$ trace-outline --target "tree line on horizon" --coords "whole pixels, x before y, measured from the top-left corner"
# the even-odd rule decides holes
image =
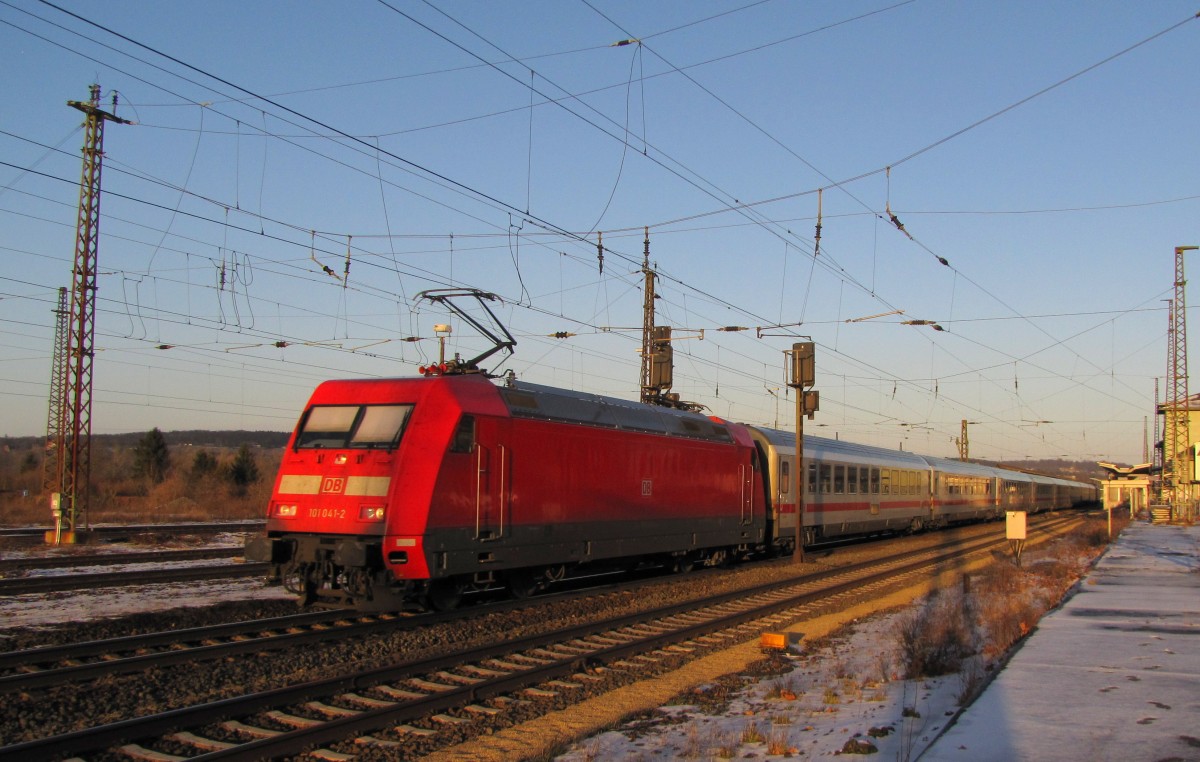
[[[139,435],[99,435],[92,438],[89,521],[150,520],[160,517],[211,519],[259,517],[263,516],[288,433],[271,432],[163,432],[156,427]],[[42,493],[45,446],[41,437],[0,438],[0,521],[45,521],[50,496]]]

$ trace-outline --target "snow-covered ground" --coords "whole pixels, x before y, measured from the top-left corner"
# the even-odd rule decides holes
[[[218,580],[163,584],[145,587],[113,588],[0,597],[0,630],[18,627],[34,627],[56,625],[187,607],[206,607],[231,601],[254,600],[286,600],[291,597],[280,587],[266,587],[261,578],[237,580]]]
[[[1064,607],[1044,618],[1036,631],[988,689],[923,759],[933,762],[1009,762],[1013,760],[1067,759],[1093,762],[1141,760],[1200,760],[1200,526],[1130,525]]]
[[[729,703],[715,707],[699,702],[670,706],[574,745],[558,762],[753,759],[760,760],[815,759],[849,754],[848,740],[868,740],[877,750],[876,759],[940,762],[1011,762],[1015,760],[1200,760],[1200,591],[1200,528],[1131,524],[1063,607],[1046,616],[995,680],[959,718],[959,696],[982,675],[977,659],[968,661],[964,673],[933,679],[901,680],[897,625],[904,613],[869,618],[811,652],[792,657],[798,667],[783,677],[743,678]]]
[[[814,651],[789,656],[797,668],[781,677],[746,678],[730,703],[716,711],[705,709],[702,702],[663,707],[652,718],[640,719],[577,744],[570,752],[558,757],[559,762],[598,762],[602,760],[628,760],[811,759],[841,754],[851,739],[872,744],[878,751],[877,759],[913,760],[943,729],[957,709],[957,697],[963,690],[963,679],[957,675],[921,680],[896,680],[899,658],[895,629],[899,615],[894,614],[857,622],[848,636],[837,637]],[[697,697],[715,691],[717,685],[699,687]]]
[[[280,587],[266,587],[262,579],[256,578],[184,582],[135,587],[53,592],[0,597],[0,629],[48,626],[186,607],[204,607],[236,600],[285,600],[290,596]],[[192,537],[149,544],[124,542],[81,546],[34,546],[0,551],[0,559],[63,557],[83,555],[111,555],[158,550],[241,547],[246,536],[241,533],[226,533],[200,538]],[[155,564],[109,564],[97,566],[30,569],[28,576],[95,573],[144,570],[150,575],[155,568],[190,566],[214,566],[241,562],[233,558],[221,559],[164,562]]]

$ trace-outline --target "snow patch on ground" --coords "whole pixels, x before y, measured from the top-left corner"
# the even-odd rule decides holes
[[[897,613],[855,622],[852,633],[836,636],[810,652],[788,655],[795,668],[789,673],[773,677],[742,676],[742,685],[723,708],[715,711],[703,709],[701,702],[668,706],[613,730],[585,740],[557,758],[559,762],[595,762],[600,760],[759,759],[816,758],[841,754],[851,738],[870,742],[878,751],[877,759],[913,759],[930,744],[958,710],[957,699],[965,687],[959,674],[918,680],[899,680],[895,672],[900,664],[896,631]],[[693,692],[698,698],[716,686],[702,686]]]
[[[55,592],[0,597],[0,631],[20,627],[43,627],[187,607],[206,607],[232,601],[255,600],[286,600],[292,597],[279,586],[267,587],[260,576],[237,580],[217,580],[156,584],[131,587]],[[210,536],[189,536],[150,543],[127,542],[72,546],[37,546],[4,550],[1,557],[7,559],[69,557],[84,555],[107,555],[175,549],[241,547],[247,536],[243,533],[226,533]],[[215,566],[241,562],[231,558],[144,564],[108,564],[100,566],[31,569],[24,572],[27,576],[96,573],[143,570],[151,577],[154,569],[187,566]]]
[[[163,584],[124,588],[114,588],[21,595],[0,598],[0,630],[21,627],[41,627],[160,611],[184,607],[206,607],[232,601],[253,600],[287,600],[292,597],[280,587],[267,587],[260,577],[238,580],[219,580]]]

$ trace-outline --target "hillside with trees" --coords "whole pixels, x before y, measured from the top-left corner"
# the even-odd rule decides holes
[[[257,518],[264,515],[288,433],[283,432],[213,431],[160,432],[157,428],[141,433],[92,436],[90,523],[171,521]],[[42,494],[44,442],[40,437],[0,438],[0,524],[49,523],[49,495]]]
[[[1095,461],[1076,461],[1060,459],[1041,459],[1039,460],[1026,460],[995,464],[1002,467],[1090,483],[1095,479],[1106,479],[1106,471],[1099,467]]]

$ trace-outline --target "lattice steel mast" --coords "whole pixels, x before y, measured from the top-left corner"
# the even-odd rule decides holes
[[[1184,252],[1198,248],[1194,246],[1175,246],[1175,261],[1174,298],[1169,311],[1170,321],[1168,336],[1168,376],[1167,401],[1164,412],[1164,489],[1174,510],[1191,511],[1186,507],[1190,502],[1193,470],[1189,456],[1191,449],[1186,331],[1186,279],[1184,273]]]
[[[1152,445],[1152,464],[1150,477],[1153,491],[1156,498],[1161,501],[1163,468],[1163,456],[1164,448],[1162,438],[1160,434],[1160,424],[1158,414],[1160,407],[1160,391],[1159,380],[1156,376],[1154,383],[1154,407]]]
[[[49,390],[47,429],[43,461],[43,493],[62,492],[62,453],[63,446],[68,345],[68,289],[60,286],[55,314],[55,334]]]
[[[651,404],[656,403],[661,391],[653,384],[651,379],[654,360],[655,298],[655,283],[656,273],[650,268],[648,228],[646,228],[644,242],[644,259],[642,269],[644,280],[643,326],[642,337],[640,395],[641,402]]]
[[[60,453],[62,475],[61,484],[63,523],[73,533],[81,516],[86,523],[90,481],[91,399],[93,372],[95,306],[104,123],[109,120],[124,124],[132,123],[99,108],[100,85],[92,84],[89,102],[67,101],[68,105],[84,113],[85,142],[82,150],[83,158],[66,356],[63,444]],[[112,102],[115,110],[117,98],[114,94]]]

